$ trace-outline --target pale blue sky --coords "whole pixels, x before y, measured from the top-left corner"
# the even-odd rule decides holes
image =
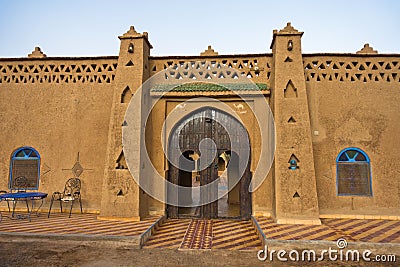
[[[207,0],[185,1],[134,1],[111,1],[95,0],[78,1],[74,0],[64,1],[49,0],[45,1],[0,0],[0,57],[24,57],[39,45],[48,56],[79,56],[118,55],[119,43],[117,36],[127,31],[132,24],[140,32],[147,31],[153,47],[152,55],[197,55],[211,44],[220,54],[245,53],[269,53],[273,29],[282,29],[289,20],[295,28],[305,32],[302,45],[304,53],[324,52],[341,52],[352,53],[358,51],[367,42],[381,53],[400,53],[400,1],[367,1],[338,0],[334,1],[294,1],[288,0],[266,1],[211,1]]]

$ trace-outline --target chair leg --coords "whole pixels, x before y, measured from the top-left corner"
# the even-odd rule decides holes
[[[28,214],[30,212],[29,207],[28,201],[26,198],[25,202],[26,202],[27,210]]]
[[[48,213],[48,217],[49,219],[50,215],[53,203],[54,199],[54,197],[52,197],[50,204],[49,212]]]
[[[81,214],[83,214],[82,205],[81,199],[79,196],[79,200],[80,206]]]
[[[62,200],[60,198],[59,202],[60,200],[60,206],[61,214],[63,212],[62,207]]]
[[[74,202],[74,199],[73,201],[72,199],[70,208],[69,219],[71,216],[72,210]]]
[[[8,199],[7,202],[8,209],[9,213],[11,210],[10,209],[10,205]]]
[[[13,201],[12,216],[11,214],[12,218],[14,218],[16,205],[17,201],[15,200],[13,200]]]

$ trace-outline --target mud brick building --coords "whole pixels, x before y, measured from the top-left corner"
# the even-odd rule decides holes
[[[400,132],[400,54],[380,54],[367,44],[356,53],[329,53],[303,54],[301,50],[302,33],[288,24],[282,30],[274,30],[271,46],[264,54],[220,55],[210,47],[198,56],[150,56],[151,46],[147,32],[139,33],[132,27],[120,37],[120,53],[116,56],[82,57],[48,57],[38,48],[24,58],[0,58],[0,189],[7,189],[11,177],[22,174],[34,179],[39,178],[39,191],[50,193],[61,190],[68,178],[76,176],[82,180],[82,196],[84,212],[98,213],[101,219],[115,218],[137,220],[150,215],[166,215],[170,217],[230,217],[246,219],[251,215],[271,216],[279,223],[320,224],[320,218],[343,216],[351,218],[400,218],[400,169],[398,136]],[[221,177],[217,190],[233,189],[219,200],[196,207],[167,204],[139,186],[137,181],[152,181],[154,174],[148,168],[153,168],[165,181],[189,188],[207,184]],[[240,176],[234,167],[242,152],[227,145],[225,129],[215,122],[217,118],[233,127],[240,144],[248,142],[250,148],[248,162]],[[198,148],[203,138],[213,139],[218,153],[203,170],[199,169],[201,154]],[[208,192],[172,193],[164,188],[158,188],[165,200],[182,198],[189,203],[211,196]],[[185,159],[192,163],[190,171],[171,165],[166,157],[169,152],[174,158]],[[248,187],[258,168],[268,169],[255,190],[249,192]],[[271,109],[273,117],[256,115],[264,103]],[[181,153],[170,152],[174,137],[180,145]],[[175,125],[164,125],[165,118],[174,113]],[[275,135],[263,136],[264,129],[275,130]],[[132,127],[132,135],[123,135],[124,127]],[[231,185],[230,177],[239,178],[238,185]],[[150,106],[149,117],[144,117],[144,111]],[[156,82],[145,84],[157,75]],[[220,102],[232,111],[220,108]],[[50,205],[47,198],[43,210]],[[274,159],[268,156],[274,151]],[[152,166],[146,162],[148,156]]]

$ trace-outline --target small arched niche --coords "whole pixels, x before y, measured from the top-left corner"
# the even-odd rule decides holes
[[[297,87],[296,89],[292,81],[290,80],[289,80],[284,91],[284,97],[287,98],[297,98],[298,96]]]
[[[121,95],[121,103],[129,103],[132,97],[132,93],[128,85],[124,90]]]

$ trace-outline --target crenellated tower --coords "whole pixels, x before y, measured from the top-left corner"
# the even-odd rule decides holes
[[[274,30],[271,47],[273,55],[273,61],[271,82],[272,92],[272,109],[274,113],[276,132],[276,147],[274,168],[275,190],[275,216],[278,223],[320,224],[315,172],[309,110],[301,47],[301,38],[304,33],[294,29],[289,22],[286,27],[280,31]]]
[[[123,150],[122,139],[122,129],[124,125],[124,117],[131,98],[149,76],[149,60],[150,50],[152,47],[148,40],[148,35],[145,31],[143,34],[138,33],[132,25],[126,33],[119,37],[120,41],[120,50],[118,60],[118,66],[116,72],[112,109],[110,115],[109,131],[107,153],[107,158],[105,166],[102,191],[101,212],[99,218],[122,218],[130,220],[139,220],[142,215],[140,207],[143,194],[137,183],[133,179],[128,169]],[[137,107],[138,116],[140,117],[141,111],[140,102]],[[139,145],[142,140],[135,140]],[[138,128],[141,123],[138,119],[139,123]]]

